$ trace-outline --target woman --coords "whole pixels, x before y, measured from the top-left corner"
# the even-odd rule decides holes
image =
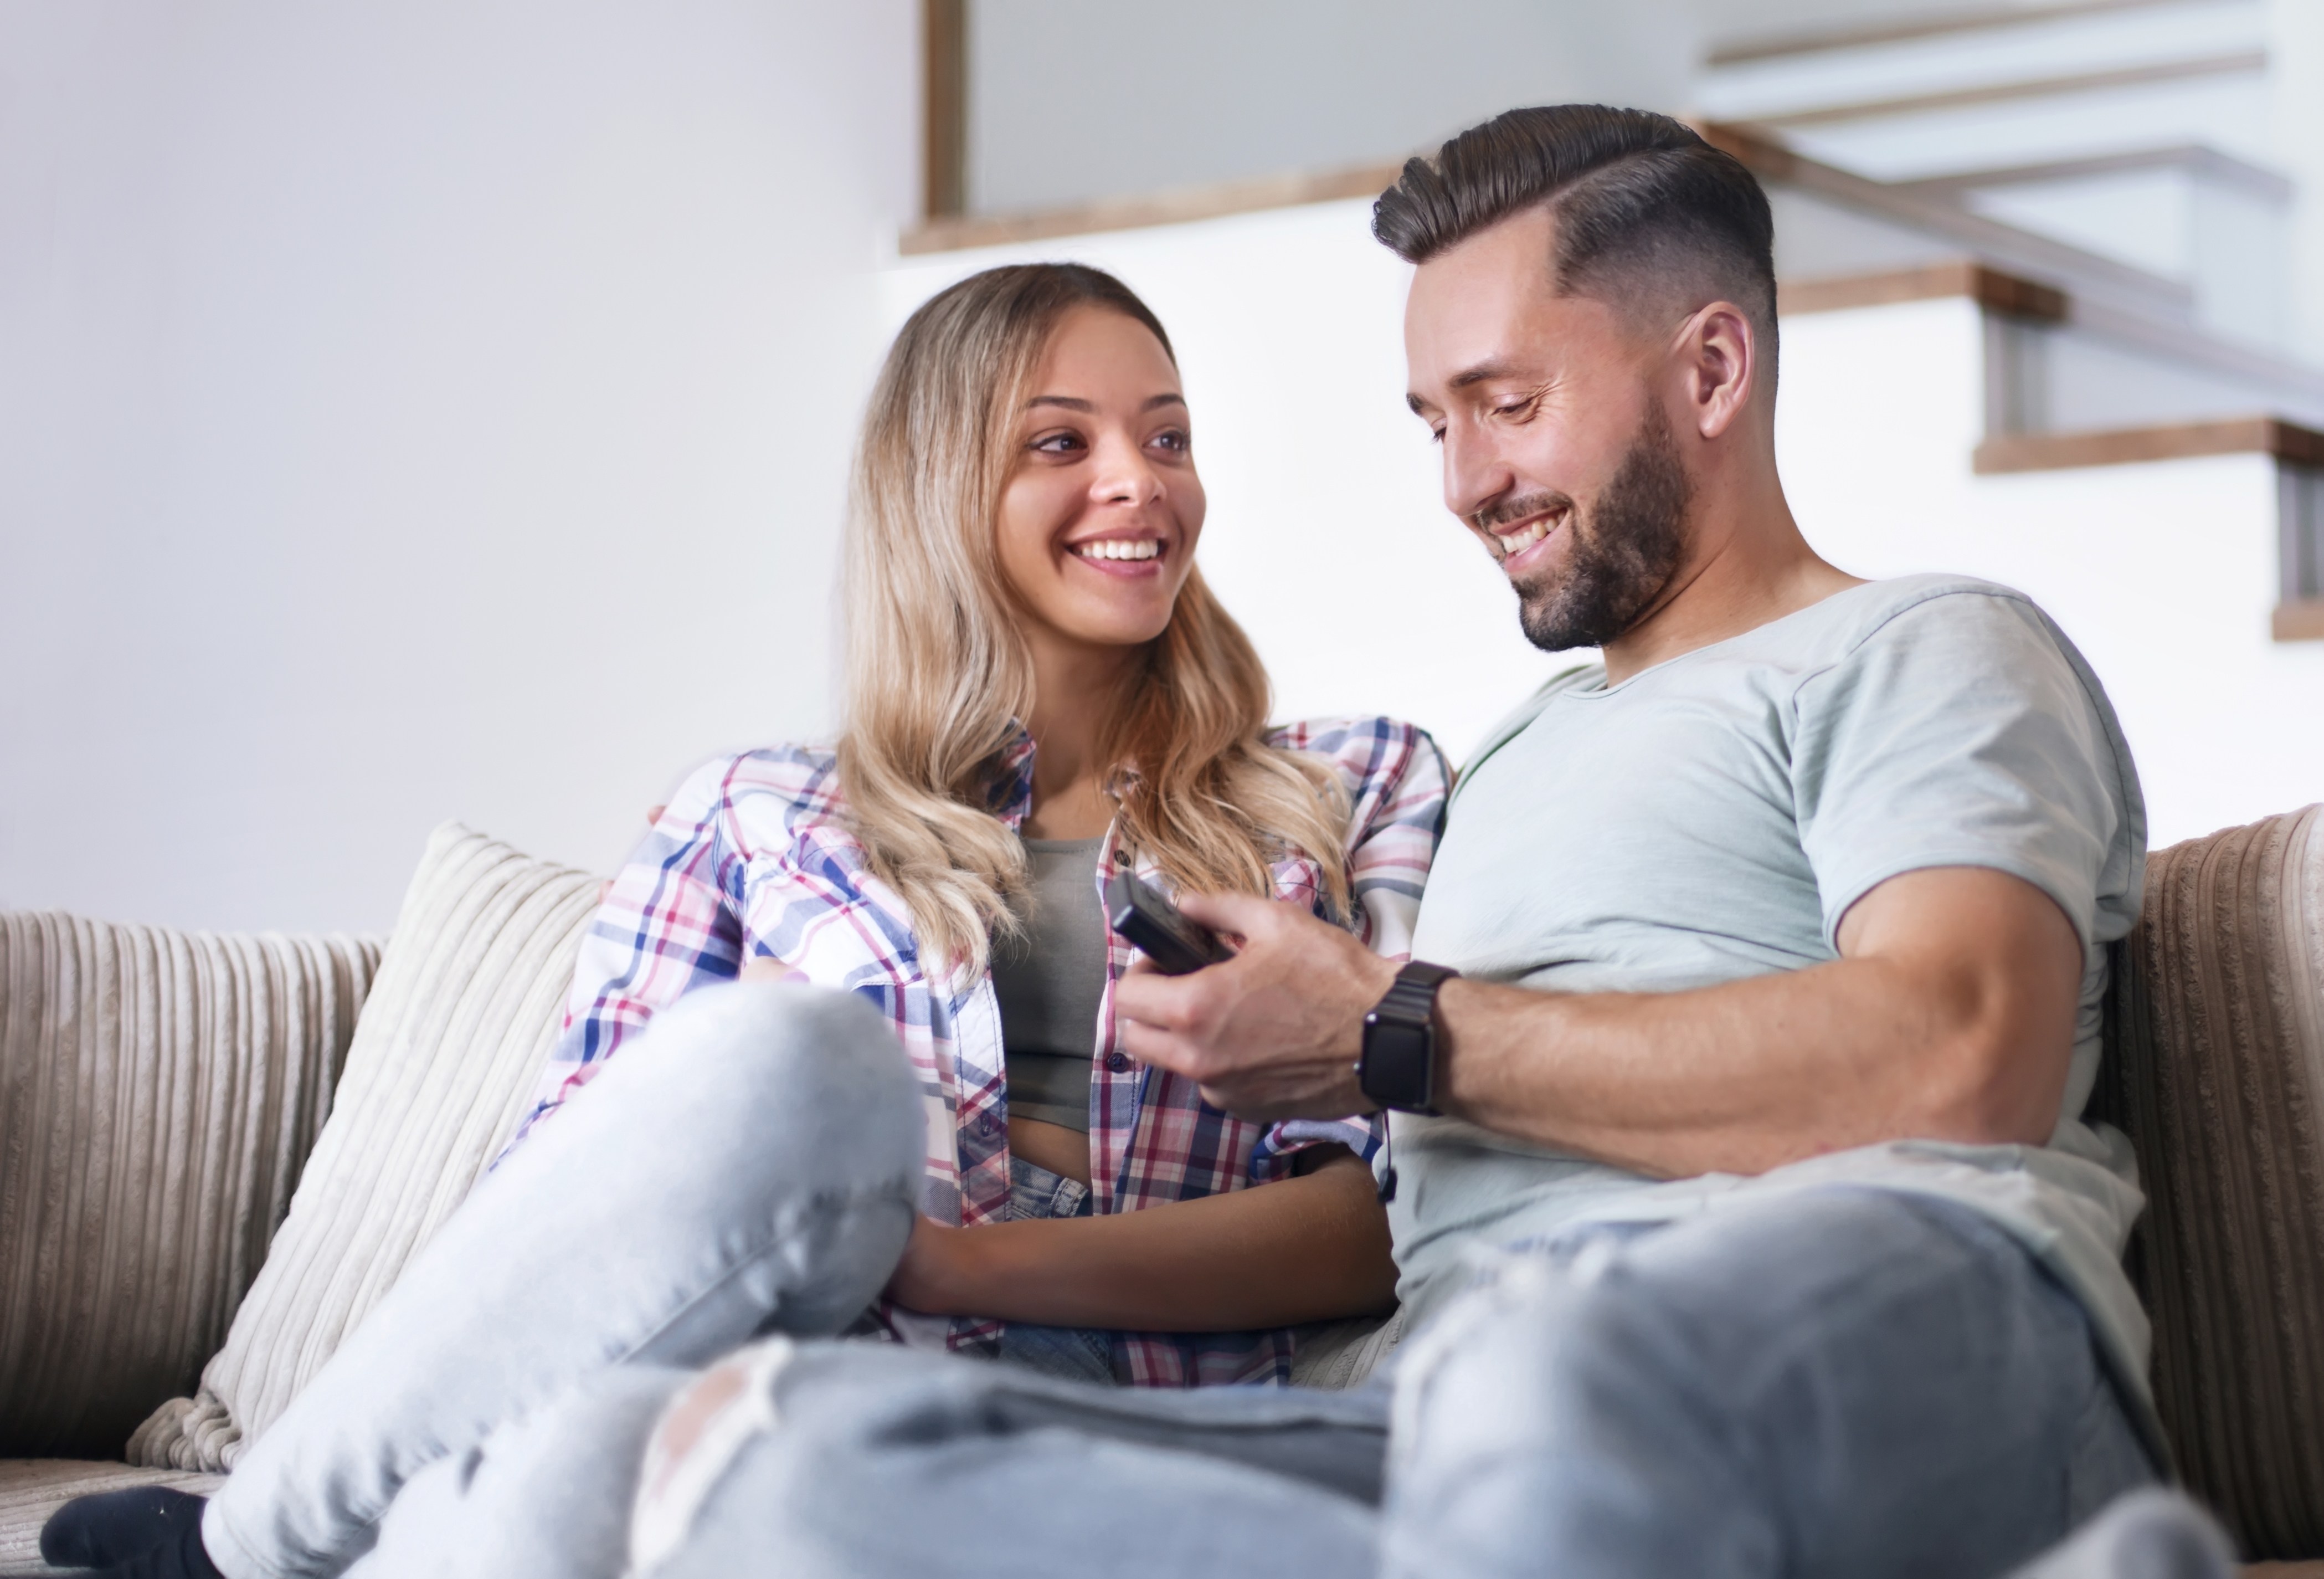
[[[1288,1378],[1294,1325],[1385,1308],[1395,1281],[1362,1121],[1260,1128],[1207,1107],[1191,1085],[1122,1053],[1111,1001],[1131,952],[1103,923],[1099,885],[1124,868],[1175,889],[1268,893],[1343,920],[1382,951],[1404,950],[1443,796],[1443,763],[1424,734],[1383,719],[1264,730],[1268,685],[1253,650],[1193,568],[1205,510],[1174,356],[1158,320],[1111,276],[1074,264],[994,269],[949,288],[912,315],[878,380],[856,466],[846,559],[848,724],[835,750],[784,747],[715,761],[686,780],[603,904],[583,949],[567,1027],[517,1144],[238,1469],[198,1528],[140,1572],[335,1573],[356,1556],[406,1479],[607,1363],[703,1365],[758,1331],[833,1332],[885,1288],[870,1328],[1089,1380],[1165,1386]],[[116,1560],[151,1530],[92,1501],[79,1508],[80,1555]],[[740,974],[842,990],[715,986]]]
[[[1262,734],[1268,688],[1255,652],[1194,568],[1205,504],[1167,336],[1145,305],[1111,276],[1074,265],[997,269],[957,284],[920,309],[899,337],[875,392],[857,464],[846,566],[848,727],[835,752],[785,748],[710,763],[678,790],[595,926],[538,1114],[554,1108],[659,1006],[697,982],[764,960],[814,982],[878,993],[912,1054],[931,1108],[921,1226],[890,1289],[893,1305],[948,1316],[955,1347],[990,1347],[1085,1375],[1164,1385],[1287,1376],[1290,1325],[1385,1307],[1394,1277],[1357,1124],[1273,1135],[1206,1108],[1185,1080],[1132,1065],[1117,1045],[1109,994],[1130,954],[1099,915],[1098,885],[1117,863],[1132,863],[1178,888],[1271,892],[1349,916],[1397,950],[1430,852],[1442,767],[1418,733],[1381,720]],[[1296,1176],[1294,1187],[1240,1199],[1240,1185]],[[700,937],[674,970],[667,939]]]

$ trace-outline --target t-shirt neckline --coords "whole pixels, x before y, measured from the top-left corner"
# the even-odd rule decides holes
[[[1615,695],[1648,677],[1665,671],[1688,660],[1738,643],[1830,605],[1854,594],[1885,584],[1878,578],[1867,578],[1760,624],[1672,657],[1638,671],[1619,682],[1605,683],[1602,654],[1597,666],[1600,678],[1599,685],[1569,687],[1560,695],[1579,699],[1591,699]]]

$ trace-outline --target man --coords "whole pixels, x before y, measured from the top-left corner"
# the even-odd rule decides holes
[[[1493,1506],[1492,1547],[1590,1554],[1589,1572],[1994,1573],[2058,1539],[2100,1501],[2153,1476],[2144,1319],[2116,1260],[2141,1202],[2122,1138],[2079,1122],[2095,1076],[2107,944],[2128,930],[2139,902],[2144,819],[2135,773],[2103,690],[2062,635],[2021,595],[1955,577],[1862,584],[1815,557],[1787,510],[1775,461],[1775,318],[1768,206],[1746,170],[1671,121],[1628,112],[1572,107],[1513,113],[1456,138],[1380,198],[1375,234],[1416,266],[1406,316],[1411,406],[1443,445],[1446,502],[1508,572],[1536,645],[1601,648],[1603,662],[1561,676],[1496,732],[1463,771],[1404,971],[1269,905],[1190,898],[1187,912],[1244,940],[1228,966],[1123,986],[1136,1057],[1200,1078],[1211,1101],[1256,1117],[1390,1105],[1399,1289],[1424,1334],[1402,1371],[1397,1494]]]
[[[1570,106],[1514,112],[1456,138],[1380,198],[1375,231],[1416,266],[1406,317],[1411,406],[1443,444],[1447,503],[1507,570],[1536,645],[1600,649],[1494,732],[1457,789],[1407,966],[1383,965],[1339,930],[1261,900],[1190,896],[1183,908],[1240,939],[1235,959],[1178,979],[1135,973],[1117,989],[1138,1057],[1196,1077],[1220,1105],[1269,1119],[1391,1108],[1390,1206],[1409,1328],[1389,1382],[1346,1395],[1227,1389],[1171,1396],[1119,1394],[936,1356],[768,1339],[693,1377],[635,1365],[420,1473],[393,1504],[365,1574],[1201,1572],[1812,1575],[2003,1574],[2054,1547],[2103,1505],[2153,1480],[2160,1449],[2144,1390],[2145,1325],[2116,1260],[2140,1202],[2122,1139],[2079,1121],[2094,1080],[2106,946],[2131,926],[2140,891],[2144,823],[2135,774],[2103,691],[2061,634],[2020,595],[1957,577],[1861,583],[1816,558],[1786,508],[1774,457],[1775,303],[1768,205],[1746,170],[1664,116]],[[2225,1551],[2185,1504],[2130,1499],[2039,1572],[2224,1574]]]

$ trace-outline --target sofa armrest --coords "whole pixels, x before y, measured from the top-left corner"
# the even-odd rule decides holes
[[[324,1116],[381,950],[375,939],[194,934],[96,922],[59,913],[0,912],[0,1456],[117,1456],[129,1433],[160,1402],[191,1387],[261,1264]]]
[[[2190,1490],[2212,1506],[2251,1558],[2324,1559],[2324,806],[2190,840],[2149,856],[2142,918],[2119,951],[2107,1011],[2107,1054],[2092,1113],[2119,1124],[2135,1147],[2149,1207],[2133,1239],[2131,1266],[2153,1319],[2154,1399]]]

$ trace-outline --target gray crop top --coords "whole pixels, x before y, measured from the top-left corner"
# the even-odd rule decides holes
[[[993,952],[992,977],[1000,1002],[1009,1112],[1086,1132],[1089,1127],[1089,1086],[1098,1038],[1097,1018],[1107,977],[1107,927],[1094,877],[1102,837],[1080,840],[1023,839],[1028,861],[1028,889],[1024,940],[1000,945]]]

